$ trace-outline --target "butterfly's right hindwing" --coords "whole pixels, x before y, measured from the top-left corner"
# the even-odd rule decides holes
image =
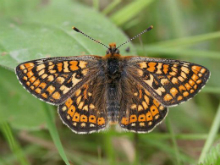
[[[63,104],[59,105],[58,110],[58,112],[64,124],[66,124],[72,131],[76,133],[83,134],[95,132],[97,132],[104,129],[108,123],[106,108],[106,104],[105,91],[104,81],[103,77],[99,76],[86,83],[80,88],[76,90],[72,97],[68,98],[66,102]]]

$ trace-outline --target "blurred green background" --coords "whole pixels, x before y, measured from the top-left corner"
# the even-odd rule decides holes
[[[208,0],[132,0],[57,0],[0,0],[0,164],[5,165],[61,165],[65,164],[76,165],[130,164],[135,165],[177,165],[200,164],[207,165],[220,163],[219,129],[220,121],[220,108],[219,104],[220,86],[220,78],[219,74],[220,68],[220,21],[220,1]],[[106,44],[113,42],[119,44],[134,36],[150,26],[154,24],[154,29],[121,48],[121,55],[136,55],[152,57],[169,58],[182,60],[197,63],[207,67],[211,72],[211,77],[205,88],[191,100],[176,107],[171,107],[167,118],[155,130],[147,134],[137,134],[108,130],[104,132],[87,135],[77,135],[63,125],[56,112],[56,107],[40,101],[24,90],[19,83],[13,70],[20,63],[28,60],[46,57],[82,55],[86,54],[105,55],[105,48],[100,45],[73,31],[70,27],[75,26],[92,37]],[[125,51],[129,46],[130,52]]]

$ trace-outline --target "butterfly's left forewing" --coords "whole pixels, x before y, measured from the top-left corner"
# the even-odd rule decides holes
[[[127,59],[127,65],[125,68],[127,74],[131,76],[139,83],[151,93],[153,97],[154,97],[161,103],[165,106],[171,106],[176,105],[189,99],[193,97],[197,93],[199,92],[201,88],[205,85],[210,75],[210,73],[208,69],[200,65],[181,61],[175,60],[158,59],[141,57],[132,57]]]
[[[16,73],[18,78],[23,86],[32,94],[38,98],[49,103],[58,105],[62,103],[74,93],[74,91],[80,87],[89,80],[95,77],[99,70],[99,63],[98,65],[99,58],[95,56],[80,56],[76,57],[70,57],[48,58],[30,61],[21,64],[16,67]]]

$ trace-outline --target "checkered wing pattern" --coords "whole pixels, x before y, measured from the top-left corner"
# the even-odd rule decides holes
[[[143,87],[149,91],[153,97],[154,97],[161,103],[165,106],[171,106],[176,105],[189,99],[193,97],[197,93],[199,92],[201,88],[205,85],[208,79],[210,74],[209,70],[202,66],[201,65],[175,60],[157,59],[141,57],[133,57],[128,60],[126,69],[127,69],[128,74],[135,78],[139,83],[143,85]]]
[[[62,120],[72,131],[76,133],[83,134],[95,132],[102,130],[106,127],[107,123],[107,115],[105,101],[104,79],[100,76],[98,76],[98,77],[89,82],[84,84],[81,88],[77,89],[73,96],[67,99],[67,101],[63,104],[59,105],[58,112]]]
[[[77,57],[70,57],[48,58],[30,61],[21,64],[16,67],[16,73],[18,78],[23,86],[32,94],[38,98],[49,103],[58,105],[62,103],[73,94],[76,89],[77,89],[90,79],[92,78],[91,75],[96,76],[95,72],[99,69],[98,66],[98,57],[94,56],[81,56]]]
[[[121,104],[121,108],[119,120],[119,123],[122,128],[129,131],[141,133],[149,132],[159,124],[166,116],[168,112],[168,109],[162,105],[155,99],[152,96],[147,89],[143,88],[139,83],[134,80],[130,79],[127,76],[123,82],[124,87],[122,91],[123,95],[122,93],[123,98]]]

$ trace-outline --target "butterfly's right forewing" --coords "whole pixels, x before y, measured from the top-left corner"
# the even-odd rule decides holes
[[[58,112],[62,120],[72,131],[76,133],[83,134],[95,132],[102,130],[106,127],[108,123],[106,107],[105,86],[104,81],[105,83],[104,77],[102,76],[97,76],[97,77],[90,81],[84,84],[81,88],[77,89],[75,93],[69,98],[68,98],[64,104],[59,105],[58,110]]]
[[[44,101],[49,103],[58,105],[64,102],[68,98],[80,87],[89,80],[95,77],[98,69],[99,71],[99,62],[100,58],[95,56],[80,56],[76,57],[70,57],[48,58],[42,59],[26,62],[21,64],[16,67],[16,72],[17,76],[21,83],[30,93]]]

